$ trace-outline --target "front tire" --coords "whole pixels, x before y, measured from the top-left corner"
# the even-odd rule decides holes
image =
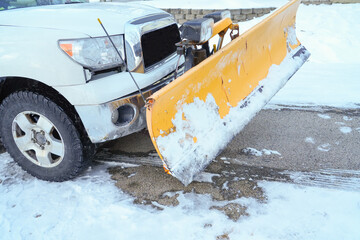
[[[6,97],[0,106],[0,132],[4,146],[17,163],[26,171],[37,178],[50,181],[63,181],[71,179],[80,174],[88,165],[90,160],[84,157],[84,145],[78,132],[73,122],[67,115],[62,108],[48,98],[38,93],[26,91],[18,91]]]

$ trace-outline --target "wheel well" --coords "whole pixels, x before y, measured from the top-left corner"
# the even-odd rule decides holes
[[[81,136],[82,140],[85,145],[89,145],[90,143],[87,133],[83,124],[73,105],[64,98],[59,92],[52,88],[47,85],[35,80],[31,79],[15,77],[9,77],[5,78],[0,78],[0,105],[4,99],[11,94],[18,91],[31,91],[36,92],[50,99],[63,109],[64,111],[70,118],[74,123]]]

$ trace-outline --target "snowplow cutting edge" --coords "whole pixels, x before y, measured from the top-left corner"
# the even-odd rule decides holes
[[[175,80],[148,98],[148,105],[146,115],[149,133],[156,149],[163,162],[165,171],[173,175],[186,185],[192,182],[194,176],[205,168],[246,124],[250,121],[302,65],[310,55],[297,39],[295,31],[295,19],[300,0],[293,0],[252,28],[239,36]],[[224,21],[230,22],[228,18],[215,24],[214,29],[219,28]],[[223,24],[226,28],[228,30],[229,24]]]

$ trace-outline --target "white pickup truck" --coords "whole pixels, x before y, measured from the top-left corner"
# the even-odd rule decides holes
[[[0,127],[1,139],[8,152],[24,170],[41,179],[53,181],[62,181],[73,178],[86,168],[94,152],[94,144],[115,139],[140,130],[146,127],[144,103],[132,79],[98,21],[100,19],[126,63],[146,97],[172,80],[179,58],[176,53],[175,43],[180,41],[179,29],[173,17],[164,11],[152,7],[128,3],[82,3],[78,0],[0,0]]]
[[[147,127],[154,146],[163,162],[165,171],[177,178],[186,185],[213,160],[226,145],[286,83],[311,55],[296,37],[296,12],[302,0],[290,1],[250,29],[240,34],[238,24],[232,22],[230,11],[219,11],[208,14],[202,18],[184,22],[180,28],[171,15],[161,10],[137,4],[82,3],[77,0],[1,0],[0,5],[0,132],[5,148],[22,168],[41,179],[56,181],[63,181],[76,176],[87,166],[94,151],[94,144],[118,138]],[[210,50],[209,43],[211,39],[219,41]],[[226,33],[232,40],[223,46]]]

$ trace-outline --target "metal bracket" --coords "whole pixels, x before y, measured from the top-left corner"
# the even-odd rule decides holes
[[[231,39],[233,40],[239,36],[239,25],[237,24],[232,24],[230,27],[231,30],[230,35]],[[235,31],[237,31],[234,35],[233,32]]]

